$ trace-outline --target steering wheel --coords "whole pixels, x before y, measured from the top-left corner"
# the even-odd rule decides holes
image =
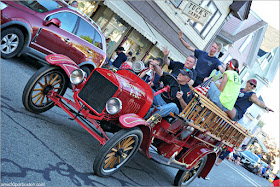
[[[166,99],[173,101],[176,99],[177,99],[176,94],[174,95],[171,94],[174,93],[178,93],[176,92],[181,91],[181,87],[179,82],[178,81],[173,75],[169,74],[162,74],[164,75],[160,78],[163,80],[163,84],[166,86],[168,85],[170,87],[169,92],[164,92],[160,94]]]

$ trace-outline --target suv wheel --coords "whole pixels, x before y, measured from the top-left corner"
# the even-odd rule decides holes
[[[22,48],[24,43],[24,36],[21,30],[17,28],[13,27],[11,27],[6,29],[1,32],[1,57],[4,58],[11,58],[17,55]]]

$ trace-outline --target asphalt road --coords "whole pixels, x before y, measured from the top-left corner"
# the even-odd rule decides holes
[[[21,100],[23,89],[28,80],[40,66],[33,60],[21,57],[7,60],[1,58],[1,186],[15,185],[50,186],[158,186],[172,186],[177,169],[167,167],[156,163],[138,152],[129,164],[119,172],[110,177],[103,178],[93,175],[92,165],[95,158],[100,147],[98,142],[94,138],[75,122],[68,119],[68,115],[57,107],[55,107],[44,113],[36,115],[25,110]],[[198,179],[194,180],[191,186],[269,186],[270,182],[249,172],[240,166],[235,165],[226,160],[218,166],[214,166],[209,175],[210,180]],[[65,96],[71,98],[72,91],[68,89]]]

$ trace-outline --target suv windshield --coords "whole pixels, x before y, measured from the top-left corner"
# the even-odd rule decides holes
[[[63,7],[60,4],[55,1],[49,1],[41,0],[35,1],[31,0],[33,1],[21,1],[21,3],[23,3],[25,5],[29,8],[37,12],[43,13],[49,11],[57,9]]]
[[[244,151],[243,153],[250,158],[256,162],[258,162],[259,159],[260,158],[251,152],[249,151]]]

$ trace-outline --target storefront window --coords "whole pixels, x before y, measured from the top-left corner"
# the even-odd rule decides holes
[[[114,13],[109,9],[108,8],[106,9],[105,10],[96,22],[100,27],[102,30],[102,32],[104,28],[108,23],[108,21],[110,21]]]
[[[100,26],[105,38],[110,38],[111,40],[112,41],[108,44],[107,51],[107,56],[111,56],[113,52],[117,47],[118,46],[123,35],[128,28],[129,26],[126,22],[121,19],[118,15],[114,14],[111,10],[107,8],[102,14],[97,21],[97,24]]]
[[[125,50],[127,52],[131,51],[133,55],[131,55],[136,57],[136,60],[141,60],[145,55],[145,53],[148,49],[151,44],[151,42],[149,41],[143,36],[135,30],[134,29],[130,35],[129,35],[127,40],[126,40],[122,46]]]
[[[97,2],[95,1],[89,1],[79,0],[77,1],[79,5],[78,4],[78,9],[84,13],[89,16],[95,11],[97,4]]]
[[[151,49],[151,50],[148,55],[145,59],[144,63],[146,64],[147,63],[149,59],[153,59],[158,57],[163,58],[163,54],[162,51],[155,46]]]

